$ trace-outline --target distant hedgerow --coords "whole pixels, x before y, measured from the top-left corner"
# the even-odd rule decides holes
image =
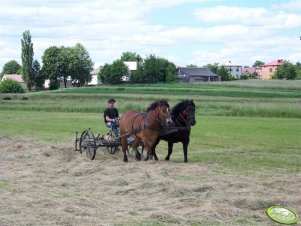
[[[0,93],[24,93],[24,89],[22,87],[17,81],[10,79],[5,79],[0,82]]]

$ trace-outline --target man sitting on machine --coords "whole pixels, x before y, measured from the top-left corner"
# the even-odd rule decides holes
[[[113,131],[116,137],[120,136],[119,135],[119,129],[118,131],[119,124],[119,114],[117,108],[114,107],[114,105],[116,101],[115,99],[109,99],[108,102],[108,107],[104,112],[104,119],[105,125]]]

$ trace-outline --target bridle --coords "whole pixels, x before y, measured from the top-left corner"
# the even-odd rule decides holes
[[[182,125],[182,124],[179,120],[179,115],[181,120],[182,118],[182,121],[186,124],[183,126],[190,128],[191,128],[190,121],[193,117],[193,115],[192,114],[188,114],[187,110],[185,109],[184,111],[180,112],[178,116],[175,120],[178,124]]]
[[[158,110],[156,114],[154,109],[153,112],[153,114],[155,118],[155,120],[161,123],[161,122],[165,120],[160,118],[160,112],[159,114],[161,106],[160,107],[159,105]],[[167,109],[168,109],[168,108],[166,105]]]

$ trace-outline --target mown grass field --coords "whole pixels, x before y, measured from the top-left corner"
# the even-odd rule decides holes
[[[36,154],[45,161],[54,161],[59,171],[66,180],[63,184],[74,183],[74,172],[61,166],[61,159],[54,154],[57,144],[72,150],[75,133],[90,128],[96,133],[105,134],[107,130],[103,124],[102,115],[108,98],[116,98],[120,113],[130,110],[144,111],[155,99],[166,98],[172,106],[182,99],[193,99],[197,108],[196,114],[197,124],[192,130],[188,156],[189,160],[188,165],[182,164],[183,160],[182,148],[180,144],[176,144],[169,164],[160,161],[157,167],[150,166],[143,162],[133,165],[134,160],[123,165],[121,155],[103,156],[103,151],[99,151],[95,161],[85,162],[81,159],[65,162],[67,168],[72,167],[88,173],[81,173],[86,179],[81,179],[83,183],[101,180],[111,189],[118,189],[119,183],[128,183],[130,188],[136,191],[137,187],[120,174],[115,175],[118,179],[116,183],[102,165],[108,168],[119,167],[133,177],[140,190],[147,191],[149,195],[168,195],[165,201],[170,205],[171,210],[176,211],[181,204],[177,203],[182,196],[187,198],[187,209],[193,199],[201,198],[210,210],[217,211],[217,215],[210,213],[200,214],[191,221],[185,218],[185,213],[179,219],[170,213],[155,216],[155,220],[141,220],[148,210],[129,210],[128,216],[121,217],[122,221],[105,219],[108,225],[168,225],[179,224],[198,225],[204,220],[209,225],[266,225],[269,221],[264,215],[265,208],[269,205],[281,204],[288,205],[297,211],[301,211],[300,202],[294,197],[301,197],[300,191],[294,188],[301,184],[300,178],[301,168],[301,81],[239,81],[235,82],[190,85],[180,84],[132,85],[89,87],[61,90],[49,92],[27,93],[21,95],[0,94],[0,140],[10,139],[5,156],[0,158],[2,162],[18,161],[3,168],[7,172],[14,169],[10,167],[22,162],[33,169],[29,172],[35,172],[33,163],[40,167],[39,172],[44,172],[43,165],[33,162]],[[118,203],[125,191],[117,194],[112,190],[112,197],[107,200],[102,197],[97,200],[83,187],[77,183],[78,188],[82,193],[81,198],[99,206],[104,199],[111,206],[110,199]],[[70,203],[74,199],[74,208],[78,208],[78,190],[67,190],[65,184],[62,189],[55,191],[61,195],[54,198]],[[0,188],[10,192],[14,187],[14,182],[8,181],[15,176],[6,175],[6,179],[0,177]],[[157,149],[158,157],[162,160],[166,156],[167,143],[161,142]],[[142,176],[147,175],[145,182],[137,180],[132,167],[145,171]],[[209,189],[208,193],[204,193],[199,197],[194,194],[195,187],[183,187],[184,184],[199,185],[198,191]],[[57,220],[59,225],[66,225],[79,222],[73,221],[75,215],[71,215],[67,222]],[[241,214],[241,218],[219,205],[225,205]],[[164,173],[172,169],[173,180],[166,180]],[[28,146],[28,154],[18,155],[23,146]],[[201,208],[198,203],[193,202],[193,207],[190,214],[197,212],[194,208]],[[5,157],[10,148],[18,150],[9,157]],[[149,183],[156,188],[163,186],[161,191],[150,190]],[[141,201],[130,189],[129,200],[134,197]],[[147,173],[147,167],[151,167],[156,174]],[[45,152],[38,141],[46,142]],[[103,175],[103,170],[108,174],[108,178],[96,178]],[[121,203],[121,211],[125,211],[126,203]],[[103,188],[95,185],[100,195]],[[161,178],[157,184],[155,179],[148,180],[152,177]],[[2,100],[9,95],[12,100]],[[16,145],[11,144],[14,139],[18,141]],[[26,145],[20,144],[20,140],[25,141]],[[137,220],[133,220],[135,216],[142,217]],[[175,186],[174,190],[170,190],[170,185]],[[54,172],[52,177],[59,178]],[[67,217],[71,210],[67,208]],[[191,195],[184,195],[188,190]],[[53,223],[47,216],[46,220]],[[39,151],[31,150],[36,147]],[[247,198],[246,194],[253,194]],[[125,220],[131,218],[130,223]],[[108,216],[113,213],[108,211]],[[211,198],[210,194],[217,198]]]

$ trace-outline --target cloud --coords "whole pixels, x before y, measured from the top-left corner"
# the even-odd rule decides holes
[[[295,42],[292,34],[301,28],[301,17],[298,10],[294,10],[290,7],[301,8],[301,1],[289,1],[284,4],[253,8],[221,6],[224,1],[194,0],[134,0],[122,1],[88,0],[84,1],[80,0],[69,1],[59,0],[46,1],[42,0],[2,0],[0,11],[0,34],[1,38],[0,45],[0,67],[14,56],[16,61],[20,61],[21,48],[20,41],[25,30],[30,30],[34,47],[35,59],[40,59],[44,51],[51,46],[73,46],[78,42],[85,46],[96,65],[112,61],[118,58],[125,51],[132,51],[144,56],[152,54],[172,60],[178,65],[185,65],[193,61],[210,63],[227,61],[232,59],[243,64],[253,63],[253,57],[269,58],[273,59],[282,54],[283,58],[287,56],[298,56],[297,52],[300,45],[299,36]],[[193,25],[188,22],[180,25],[175,23],[171,26],[166,25],[169,21],[164,21],[157,23],[147,23],[147,16],[152,14],[154,9],[173,10],[176,6],[185,8],[189,3],[198,3],[199,8],[187,13],[194,15],[195,20]],[[203,7],[205,2],[214,7]]]
[[[290,1],[283,3],[279,4],[275,5],[277,4],[272,5],[272,9],[277,10],[293,12],[299,13],[301,9],[301,1],[299,0],[292,0],[294,1]]]
[[[213,63],[217,62],[221,64],[229,60],[235,63],[243,65],[252,64],[257,60],[260,60],[264,62],[268,62],[277,59],[285,59],[294,62],[300,61],[300,57],[301,47],[299,41],[295,39],[286,37],[276,37],[273,39],[269,38],[257,40],[252,42],[244,41],[235,41],[229,42],[221,48],[217,48],[211,51],[205,50],[198,50],[194,51],[193,55],[196,60],[194,63],[198,65],[205,65],[209,63]],[[283,42],[286,45],[282,45]]]
[[[216,6],[216,7],[196,9],[194,13],[197,19],[204,22],[217,23],[221,23],[223,24],[228,23],[232,23],[250,26],[254,26],[263,27],[269,29],[295,28],[301,26],[301,15],[292,13],[286,13],[282,11],[269,10],[264,8],[256,8],[236,7]]]

